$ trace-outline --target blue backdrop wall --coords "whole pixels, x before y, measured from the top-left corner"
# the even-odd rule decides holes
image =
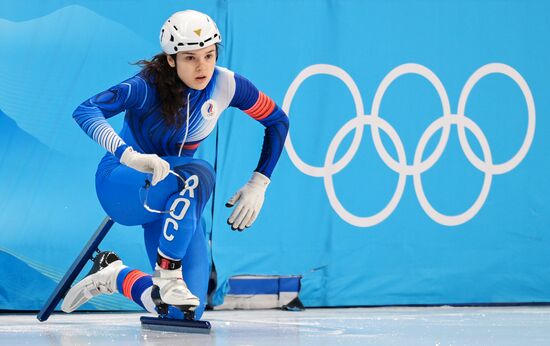
[[[478,2],[438,1],[229,1],[152,2],[28,1],[22,4],[0,3],[0,249],[0,309],[38,309],[104,216],[95,196],[94,170],[103,152],[71,119],[72,111],[82,100],[138,72],[131,63],[158,53],[158,29],[171,13],[189,7],[212,15],[225,38],[218,63],[246,76],[289,113],[291,132],[269,188],[262,213],[252,228],[242,233],[231,232],[225,221],[229,213],[223,203],[248,179],[258,160],[263,134],[262,127],[239,110],[229,110],[221,117],[216,131],[200,148],[199,156],[217,165],[217,187],[206,217],[219,283],[214,303],[221,303],[229,276],[240,274],[303,274],[301,298],[308,306],[382,305],[387,304],[448,304],[550,301],[550,258],[549,147],[550,75],[547,65],[549,58],[550,3],[542,1],[494,1]],[[115,226],[101,247],[116,250],[129,265],[148,269],[140,228]],[[136,309],[133,304],[118,296],[93,300],[88,309]],[[120,128],[122,115],[112,119],[113,127]]]

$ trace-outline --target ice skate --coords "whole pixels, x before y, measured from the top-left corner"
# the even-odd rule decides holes
[[[196,296],[191,293],[182,277],[181,261],[171,260],[159,255],[152,278],[153,283],[152,296],[153,300],[157,306],[160,314],[163,314],[166,307],[165,305],[173,305],[185,313],[194,311],[200,302]]]
[[[94,297],[100,294],[111,294],[117,292],[117,276],[122,269],[126,268],[118,256],[113,252],[106,251],[98,254],[94,260],[94,264],[87,276],[69,290],[65,296],[61,307],[62,311],[68,313],[72,312],[85,303]]]

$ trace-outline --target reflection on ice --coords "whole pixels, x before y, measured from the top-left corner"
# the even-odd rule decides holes
[[[276,310],[244,311],[209,311],[203,316],[212,323],[211,335],[187,334],[141,330],[139,318],[143,313],[103,313],[55,314],[47,322],[39,323],[33,314],[17,315],[0,314],[0,340],[5,344],[62,345],[104,344],[131,345],[168,345],[175,344],[196,345],[326,345],[343,344],[347,345],[386,344],[408,345],[421,344],[443,345],[456,344],[502,345],[511,344],[545,344],[550,338],[550,307],[475,307],[469,308],[435,307],[356,308],[342,309],[310,309],[300,312],[292,312]]]

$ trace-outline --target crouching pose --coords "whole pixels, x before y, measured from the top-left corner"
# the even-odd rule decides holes
[[[216,66],[221,36],[215,23],[208,15],[190,10],[174,13],[161,27],[160,42],[163,52],[148,60],[139,61],[143,68],[138,74],[86,100],[75,110],[73,117],[84,131],[108,151],[97,167],[96,188],[99,201],[106,212],[114,221],[124,225],[142,225],[147,253],[153,270],[153,275],[126,266],[113,252],[100,253],[90,273],[67,293],[62,304],[62,311],[71,312],[98,294],[121,293],[149,311],[164,314],[171,318],[181,318],[191,311],[199,320],[205,307],[210,270],[208,245],[201,220],[204,208],[212,193],[215,182],[215,172],[208,162],[193,158],[198,146],[213,130],[220,115],[227,107],[237,107],[262,124],[265,128],[263,145],[258,165],[249,181],[227,202],[227,206],[235,207],[228,220],[233,230],[241,230],[252,225],[260,212],[271,174],[280,156],[288,130],[288,118],[276,104],[245,78],[225,68]],[[116,133],[105,119],[125,111],[124,125],[120,133]]]

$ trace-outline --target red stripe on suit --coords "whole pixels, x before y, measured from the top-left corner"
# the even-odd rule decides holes
[[[248,115],[257,120],[261,120],[267,117],[272,112],[275,107],[275,103],[267,96],[263,92],[259,92],[259,96],[255,104],[250,108],[243,111]]]

